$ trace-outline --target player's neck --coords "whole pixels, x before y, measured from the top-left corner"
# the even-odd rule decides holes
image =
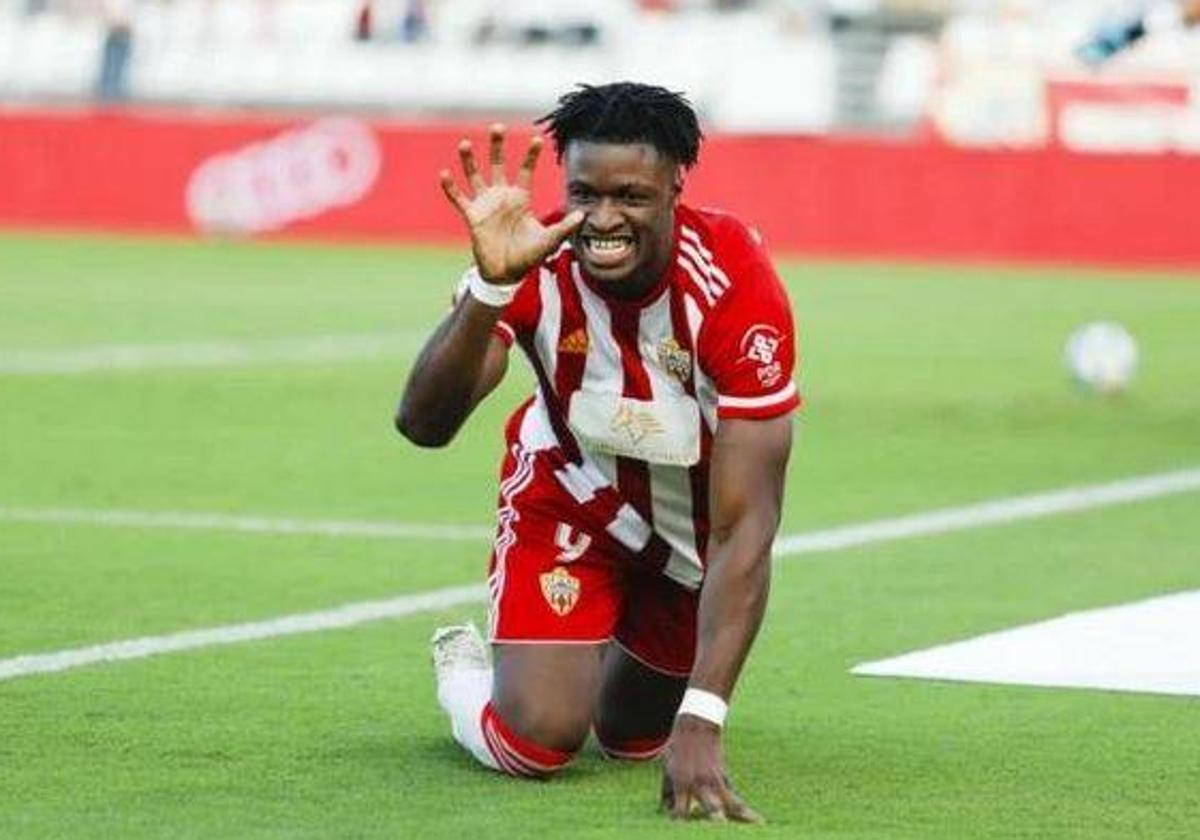
[[[651,294],[660,284],[666,272],[669,261],[665,259],[660,261],[663,265],[651,265],[622,282],[605,284],[602,288],[606,297],[625,302],[636,302],[642,300]]]

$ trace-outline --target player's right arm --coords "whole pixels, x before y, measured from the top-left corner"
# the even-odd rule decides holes
[[[397,430],[419,446],[441,447],[450,441],[475,406],[500,382],[506,369],[507,348],[492,332],[503,310],[502,304],[486,303],[466,289],[451,312],[427,342],[409,376],[395,419]],[[582,222],[583,214],[575,211],[553,225],[545,226],[531,212],[530,185],[543,140],[535,136],[513,183],[509,184],[505,170],[503,126],[493,125],[490,131],[491,184],[480,174],[470,142],[464,139],[457,148],[468,188],[464,193],[447,170],[440,173],[442,189],[469,229],[476,270],[484,284],[500,289],[513,289],[533,267],[559,246]]]
[[[477,404],[493,390],[503,378],[507,367],[507,346],[492,333],[501,310],[478,301],[468,294],[461,295],[454,308],[425,344],[411,372],[395,417],[396,430],[418,446],[437,447],[448,443]]]

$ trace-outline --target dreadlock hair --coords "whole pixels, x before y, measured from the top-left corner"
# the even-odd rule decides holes
[[[697,162],[702,135],[694,110],[682,93],[670,91],[662,87],[631,82],[617,82],[603,85],[581,84],[560,98],[556,109],[537,120],[537,124],[546,126],[554,141],[558,160],[562,160],[569,144],[576,140],[609,143],[646,143],[687,169]]]

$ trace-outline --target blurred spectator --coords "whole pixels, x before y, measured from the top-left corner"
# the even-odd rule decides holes
[[[355,19],[354,36],[355,41],[366,42],[372,39],[374,31],[374,18],[375,12],[373,0],[365,0],[360,5]]]
[[[626,20],[630,14],[636,13],[638,5],[632,0],[574,0],[568,3],[561,0],[491,0],[484,7],[485,13],[479,18],[474,37],[475,43],[504,43],[522,46],[558,45],[568,47],[600,45],[604,31]]]
[[[401,39],[407,43],[414,43],[425,39],[428,34],[429,23],[428,18],[428,11],[425,0],[407,0],[401,26]]]
[[[104,35],[99,73],[96,89],[99,100],[109,102],[119,101],[127,98],[127,73],[133,47],[133,29],[132,20],[134,0],[100,0],[100,12],[104,26]]]
[[[406,43],[415,43],[426,40],[430,34],[430,3],[426,0],[363,0],[358,4],[354,22],[354,40],[361,42],[377,40],[398,41]]]

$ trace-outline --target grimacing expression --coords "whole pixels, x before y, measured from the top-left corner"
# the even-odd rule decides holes
[[[577,140],[570,143],[564,155],[567,210],[582,210],[586,217],[572,238],[572,246],[583,267],[592,278],[604,284],[621,284],[613,293],[622,297],[636,297],[653,287],[667,268],[672,253],[674,230],[674,210],[680,190],[679,165],[649,144],[583,141]]]

